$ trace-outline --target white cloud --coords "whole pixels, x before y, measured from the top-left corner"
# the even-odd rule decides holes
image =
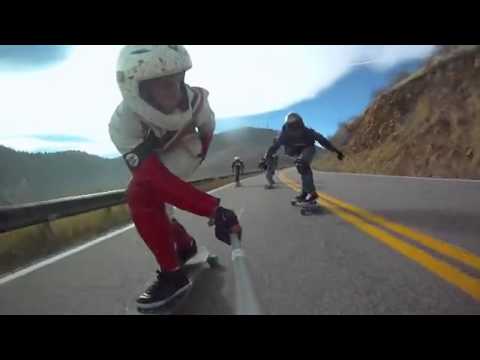
[[[54,152],[70,150],[78,150],[93,154],[110,157],[118,156],[118,152],[114,146],[110,141],[104,141],[104,140],[88,142],[63,141],[59,142],[42,140],[29,137],[23,137],[19,136],[1,140],[1,144],[8,147],[23,151],[32,152]]]
[[[8,136],[23,136],[29,134],[67,134],[87,137],[95,140],[108,138],[107,125],[116,105],[120,102],[121,98],[115,82],[115,63],[119,46],[80,46],[75,48],[70,58],[62,64],[42,71],[18,73],[0,73],[0,98],[2,102],[0,109],[0,117],[2,121],[0,138]]]
[[[210,90],[212,107],[219,117],[232,117],[259,113],[282,109],[302,100],[308,99],[329,86],[346,73],[357,63],[367,60],[370,66],[379,69],[387,68],[406,60],[425,57],[433,50],[433,46],[301,46],[297,45],[253,46],[201,46],[188,46],[194,62],[194,67],[188,75],[188,79],[191,83],[203,86]]]
[[[361,46],[358,56],[363,59],[372,67],[381,70],[391,67],[403,61],[415,59],[421,59],[426,57],[431,54],[435,47],[432,45],[391,45],[387,46]]]
[[[310,97],[331,85],[357,63],[368,62],[370,66],[380,69],[387,68],[405,60],[425,57],[433,50],[433,46],[301,46],[297,45],[279,46],[212,46],[188,45],[195,67],[187,73],[187,81],[192,85],[203,86],[210,91],[210,102],[218,118],[240,116],[278,110]],[[121,99],[115,80],[115,63],[120,46],[77,46],[66,62],[42,71],[18,73],[0,73],[0,97],[2,104],[0,108],[0,143],[20,150],[35,149],[41,140],[27,139],[25,135],[42,134],[68,134],[92,139],[92,143],[67,143],[73,148],[99,154],[111,153],[112,145],[109,138],[107,125],[114,110]],[[56,144],[48,142],[52,146],[64,149],[65,142]]]

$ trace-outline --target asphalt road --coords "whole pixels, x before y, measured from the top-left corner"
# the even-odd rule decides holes
[[[245,179],[241,188],[229,186],[214,193],[222,199],[223,206],[235,209],[244,228],[243,243],[258,298],[266,314],[480,314],[480,181],[445,180],[324,173],[315,172],[316,182],[326,212],[319,215],[301,216],[298,208],[290,206],[298,176],[293,168],[282,173],[281,178],[286,181],[273,190],[263,189],[265,181],[263,175]],[[155,262],[134,229],[130,228],[91,246],[19,276],[0,279],[0,314],[135,314],[134,300],[153,276]],[[206,270],[199,276],[189,297],[179,309],[178,314],[234,314],[234,285],[230,248],[214,239],[213,230],[207,226],[207,220],[178,211],[178,218],[200,243],[219,256],[224,268]]]

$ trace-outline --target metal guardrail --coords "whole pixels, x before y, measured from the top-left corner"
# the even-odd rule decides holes
[[[15,206],[0,206],[0,233],[10,231],[29,226],[47,222],[66,217],[123,204],[126,202],[126,190],[122,189],[107,192],[61,198],[52,200],[26,204]],[[219,179],[223,179],[233,176],[230,174],[222,176],[196,180],[189,182],[192,184],[198,184],[207,181]],[[259,170],[255,171],[246,172],[242,175],[250,175],[263,172]]]
[[[4,206],[0,207],[0,233],[42,223],[99,209],[106,208],[125,203],[125,190],[117,190],[108,192],[62,198],[34,203],[30,203],[16,206]]]

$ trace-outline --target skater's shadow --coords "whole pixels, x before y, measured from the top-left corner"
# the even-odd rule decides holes
[[[328,211],[323,209],[322,210],[308,211],[303,213],[303,215],[301,212],[301,215],[306,216],[323,216],[330,215],[332,214]]]
[[[223,296],[222,292],[225,282],[225,277],[227,273],[224,267],[220,266],[220,267],[211,269],[209,268],[204,270],[195,281],[192,289],[185,302],[175,311],[175,315],[232,315],[234,312],[232,307],[228,300]]]

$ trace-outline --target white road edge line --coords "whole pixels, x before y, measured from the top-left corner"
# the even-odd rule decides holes
[[[0,277],[0,286],[6,283],[28,274],[62,259],[69,256],[79,252],[104,241],[120,234],[133,228],[134,228],[134,224],[129,224],[129,225],[102,236],[94,240],[87,242],[87,243],[69,250],[45,259],[38,262],[34,264],[22,269],[16,272],[5,275],[7,276]],[[235,184],[233,182],[223,186],[210,191],[207,193],[211,194],[232,186]]]
[[[25,275],[50,264],[81,251],[106,240],[130,229],[133,228],[133,223],[120,229],[114,231],[94,240],[87,243],[64,252],[45,259],[41,261],[23,269],[0,278],[0,285],[2,285],[17,278]]]

